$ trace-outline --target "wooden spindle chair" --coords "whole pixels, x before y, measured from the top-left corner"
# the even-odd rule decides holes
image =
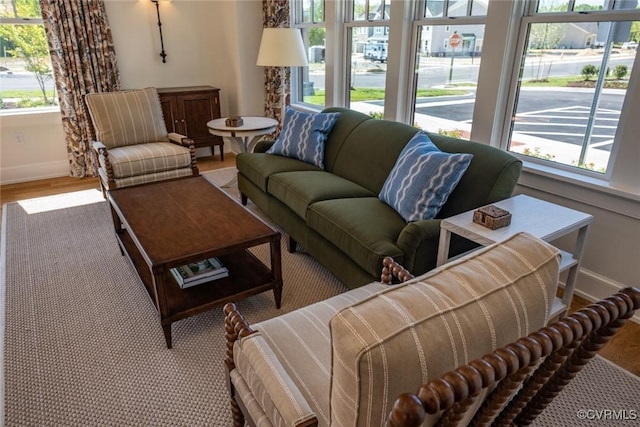
[[[629,287],[603,300],[582,309],[558,321],[468,364],[461,366],[422,386],[416,394],[406,393],[397,398],[386,423],[386,427],[401,427],[420,426],[427,414],[434,414],[443,411],[437,424],[443,426],[457,426],[482,395],[483,401],[467,425],[477,426],[494,425],[500,426],[529,425],[612,337],[640,307],[640,289]],[[390,258],[385,258],[382,279],[383,283],[392,283],[394,275],[402,282],[412,278],[411,274]]]

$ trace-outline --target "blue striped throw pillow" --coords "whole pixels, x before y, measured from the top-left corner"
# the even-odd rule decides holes
[[[401,152],[383,186],[379,195],[380,199],[392,207],[408,222],[434,218],[458,183],[471,162],[473,154],[451,154],[440,151],[432,142],[424,132],[418,132],[407,144]]]
[[[324,169],[324,147],[329,133],[333,127],[340,113],[309,113],[295,110],[287,106],[282,130],[276,141],[266,153],[290,157],[309,163]]]

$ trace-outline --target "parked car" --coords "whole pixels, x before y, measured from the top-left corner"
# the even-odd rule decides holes
[[[626,42],[622,44],[622,48],[625,49],[637,49],[638,45],[638,42],[634,41],[629,41],[631,42]]]

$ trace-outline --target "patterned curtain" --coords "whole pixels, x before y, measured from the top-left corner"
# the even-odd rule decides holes
[[[103,0],[40,0],[40,4],[52,62],[61,111],[70,167],[70,176],[81,177],[97,175],[96,159],[91,146],[94,134],[91,122],[83,97],[86,93],[120,90],[120,85],[114,47]]]
[[[265,98],[265,115],[279,121],[278,129],[273,134],[274,138],[280,131],[282,121],[280,117],[283,111],[281,85],[285,84],[285,91],[286,105],[288,103],[290,92],[290,67],[275,67],[266,67],[264,72]],[[263,0],[263,28],[278,28],[290,26],[290,17],[289,0]]]

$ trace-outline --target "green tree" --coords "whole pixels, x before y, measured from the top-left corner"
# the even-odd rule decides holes
[[[559,23],[541,23],[531,25],[529,37],[529,43],[530,49],[540,49],[536,80],[541,80],[543,76],[544,67],[542,63],[542,58],[546,50],[550,49],[554,49],[558,47],[560,40],[564,37],[565,33],[563,24]],[[551,66],[549,66],[549,72]]]
[[[587,81],[589,80],[597,74],[599,70],[598,69],[595,65],[591,64],[587,64],[582,68],[581,73]]]
[[[623,78],[627,75],[628,69],[626,65],[616,65],[613,71],[614,76],[619,80]]]
[[[636,21],[631,24],[631,27],[629,40],[632,41],[640,42],[640,21]]]
[[[325,44],[325,28],[321,28],[313,27],[315,28],[310,28],[309,33],[309,45],[312,46],[324,46]]]
[[[52,79],[53,75],[49,63],[49,51],[44,28],[39,25],[0,25],[0,38],[7,41],[6,46],[14,46],[6,51],[6,52],[16,58],[20,58],[24,61],[26,70],[33,73],[42,92],[45,104],[51,104],[46,92],[46,82]],[[14,17],[33,17],[40,16],[40,9],[38,0],[12,0],[12,9]],[[11,16],[10,12],[7,16]]]

